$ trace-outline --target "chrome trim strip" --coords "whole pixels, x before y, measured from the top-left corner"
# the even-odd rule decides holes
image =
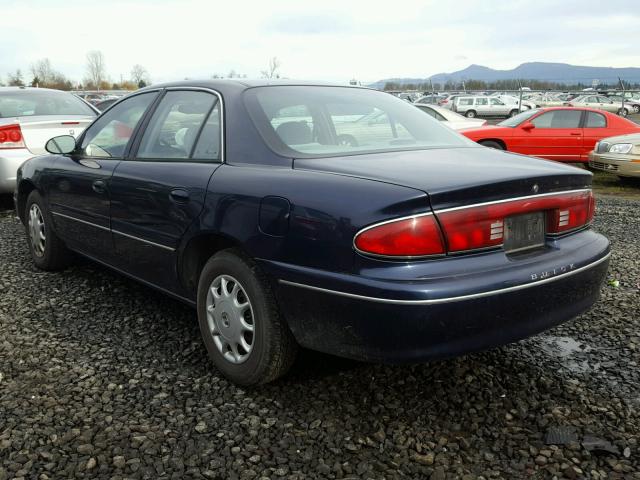
[[[221,94],[216,90],[210,88],[202,87],[176,86],[165,88],[166,91],[202,91],[212,93],[217,96],[220,107],[220,163],[226,163],[225,152],[226,154],[225,135],[225,119],[224,102]]]
[[[436,210],[434,214],[444,213],[448,212],[453,211],[478,207],[495,204],[505,203],[515,201],[552,196],[556,196],[568,194],[587,192],[593,190],[589,188],[587,189],[581,189],[564,191],[518,197],[514,197],[506,199],[493,201],[455,207],[444,209]]]
[[[81,223],[106,231],[110,231],[110,229],[106,227],[86,221],[60,213],[56,212],[51,212],[53,215],[61,217]]]
[[[175,248],[156,243],[128,234],[99,225],[56,212],[52,212],[52,214],[58,216],[81,223],[103,230],[121,235],[144,243],[164,249],[170,251],[175,251]]]
[[[154,246],[170,251],[175,251],[175,248],[156,243],[151,241],[140,238],[123,232],[112,229],[111,232],[115,234],[118,234],[125,237],[145,243]]]
[[[603,257],[589,264],[568,272],[544,279],[520,285],[473,294],[465,295],[454,297],[419,300],[404,300],[373,297],[332,290],[280,279],[279,283],[320,292],[361,300],[369,301],[388,304],[413,305],[427,305],[449,303],[468,300],[521,290],[532,287],[552,282],[578,273],[585,270],[593,267],[607,260],[611,256],[611,251]]]

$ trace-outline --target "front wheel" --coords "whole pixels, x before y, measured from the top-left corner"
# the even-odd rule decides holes
[[[618,115],[622,117],[627,117],[628,113],[628,110],[626,108],[622,108],[618,110]]]
[[[26,234],[29,247],[32,259],[36,266],[42,270],[53,271],[59,270],[65,268],[71,261],[72,255],[60,238],[57,236],[52,227],[52,219],[41,196],[37,190],[33,190],[29,195],[27,199],[24,214]]]
[[[636,114],[640,113],[640,105],[636,104],[634,105],[633,106],[633,110],[634,114]]]
[[[211,257],[204,267],[200,276],[197,297],[197,307],[200,330],[210,358],[223,375],[235,383],[243,385],[253,385],[267,383],[285,374],[293,363],[297,352],[297,344],[279,310],[268,282],[255,263],[238,251],[224,250]]]
[[[516,109],[514,109],[509,112],[509,117],[513,117],[519,113],[520,112]]]

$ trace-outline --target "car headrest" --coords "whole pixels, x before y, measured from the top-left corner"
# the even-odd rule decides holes
[[[289,145],[295,145],[311,143],[312,141],[312,132],[306,121],[291,121],[280,124],[276,129],[276,132],[283,142]]]

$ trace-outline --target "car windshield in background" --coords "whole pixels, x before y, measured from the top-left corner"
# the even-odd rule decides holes
[[[497,125],[505,127],[515,127],[519,125],[533,116],[539,113],[540,109],[531,109],[522,112],[497,124]]]
[[[341,87],[304,86],[271,86],[248,89],[245,94],[245,100],[252,119],[265,140],[275,152],[282,155],[303,158],[413,149],[474,146],[475,145],[408,103],[388,94],[364,89]]]
[[[0,118],[45,115],[77,115],[96,116],[96,113],[83,101],[79,98],[69,93],[63,92],[32,89],[28,89],[23,91],[0,92]]]

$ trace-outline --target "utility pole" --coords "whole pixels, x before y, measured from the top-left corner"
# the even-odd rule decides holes
[[[619,76],[619,81],[622,91],[622,102],[621,109],[620,113],[623,113],[625,108],[625,87],[623,82]]]
[[[431,79],[430,77],[429,80],[431,87],[432,94],[435,95],[435,91],[432,80]]]
[[[521,83],[519,79],[518,78],[519,96],[519,109],[518,107],[519,114],[522,110],[522,100],[523,92]]]

